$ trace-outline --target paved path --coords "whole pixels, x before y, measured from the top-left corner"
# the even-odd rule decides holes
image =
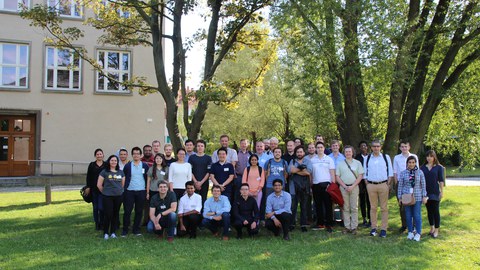
[[[447,186],[480,186],[480,177],[471,177],[469,178],[447,178]],[[0,187],[0,193],[5,192],[44,192],[45,188],[42,186],[29,186],[25,187]],[[80,190],[82,187],[82,185],[64,185],[60,186],[52,186],[52,191]]]

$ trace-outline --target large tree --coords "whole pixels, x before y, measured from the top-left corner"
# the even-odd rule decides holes
[[[122,84],[131,89],[137,88],[141,93],[157,91],[162,95],[166,106],[166,124],[173,146],[178,149],[182,144],[177,118],[178,112],[177,99],[182,96],[183,111],[183,123],[186,129],[188,138],[194,139],[198,137],[210,101],[226,102],[233,99],[243,90],[255,84],[251,81],[245,82],[219,82],[215,80],[215,73],[224,59],[235,57],[236,52],[246,44],[254,48],[265,39],[264,29],[248,25],[254,24],[262,20],[259,11],[270,4],[271,0],[210,0],[206,1],[184,0],[152,0],[148,1],[120,0],[85,0],[77,2],[94,10],[97,17],[85,20],[88,24],[104,32],[99,39],[100,43],[121,46],[151,46],[157,85],[148,85],[140,75]],[[205,41],[205,53],[202,82],[197,91],[188,95],[186,91],[186,80],[187,50],[191,44],[184,39],[182,28],[182,18],[197,7],[207,10],[208,29],[200,29],[197,35],[190,42]],[[88,56],[86,51],[73,45],[79,38],[83,37],[83,31],[76,27],[64,27],[61,18],[55,10],[44,5],[38,5],[22,12],[22,17],[32,20],[32,25],[48,30],[48,42],[60,47],[72,49],[96,69],[101,70],[95,60]],[[173,62],[173,75],[168,77],[165,58],[167,52],[165,42],[170,42],[173,46],[172,54]],[[188,103],[190,98],[196,99],[197,106],[192,116],[188,112]],[[258,72],[263,73],[264,69],[260,68]],[[227,88],[229,93],[221,92]]]
[[[413,151],[418,151],[424,140],[436,111],[443,100],[452,90],[462,75],[480,56],[480,17],[478,1],[418,0],[403,1],[391,0],[375,1],[359,0],[336,1],[332,0],[316,1],[305,1],[283,0],[273,11],[274,24],[279,33],[288,41],[288,46],[303,46],[296,52],[294,57],[301,57],[317,63],[317,69],[309,69],[312,75],[325,79],[329,84],[331,99],[339,134],[344,143],[357,144],[362,138],[371,139],[377,134],[385,134],[385,150],[391,154],[395,153],[399,140],[410,140]],[[373,117],[381,107],[368,100],[368,96],[375,96],[375,92],[384,90],[389,84],[386,94],[389,98],[387,124],[384,131],[371,130],[379,121]],[[365,81],[367,73],[375,81]],[[373,87],[379,84],[381,89]]]

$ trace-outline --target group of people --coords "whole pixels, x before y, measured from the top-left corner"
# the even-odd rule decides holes
[[[155,141],[141,148],[135,146],[131,150],[132,161],[128,160],[128,152],[124,147],[104,161],[103,151],[97,148],[94,153],[96,160],[90,163],[87,174],[87,194],[92,193],[93,215],[97,230],[103,230],[105,239],[116,238],[116,232],[120,226],[120,209],[122,202],[124,208],[122,236],[127,236],[130,231],[131,215],[134,210],[134,219],[131,233],[141,236],[141,226],[146,225],[148,232],[154,233],[163,238],[165,233],[168,241],[173,241],[175,235],[196,238],[198,227],[208,228],[214,235],[222,235],[222,239],[229,240],[231,226],[237,230],[237,238],[242,238],[244,228],[249,236],[254,236],[262,225],[276,235],[282,234],[284,240],[290,240],[289,233],[296,227],[298,210],[300,230],[305,233],[309,227],[314,230],[325,230],[331,234],[334,223],[333,214],[334,204],[327,190],[331,183],[338,183],[344,200],[343,211],[343,233],[357,234],[359,224],[358,209],[360,205],[364,227],[371,227],[370,236],[386,237],[388,221],[388,202],[390,186],[395,185],[402,219],[401,233],[408,229],[407,239],[419,241],[422,233],[421,205],[426,203],[431,237],[438,237],[440,224],[439,203],[443,194],[444,172],[433,150],[426,152],[426,163],[419,168],[418,156],[409,152],[410,146],[408,142],[401,142],[400,147],[401,153],[394,157],[393,164],[389,156],[381,152],[381,143],[377,140],[371,142],[371,154],[367,142],[363,141],[358,146],[360,152],[356,156],[354,147],[346,145],[340,154],[340,141],[333,140],[327,149],[322,136],[316,135],[315,141],[305,146],[300,139],[286,141],[286,153],[278,146],[279,142],[277,138],[255,142],[255,152],[249,151],[249,142],[245,139],[240,140],[238,151],[229,147],[229,135],[221,135],[220,147],[210,156],[205,153],[206,143],[202,140],[195,141],[187,140],[184,144],[185,148],[178,149],[174,157],[172,144],[164,144],[164,153],[160,152],[160,141]],[[403,194],[410,194],[415,203],[402,204]],[[377,223],[377,210],[380,204],[381,226]],[[212,196],[207,198],[209,188]]]

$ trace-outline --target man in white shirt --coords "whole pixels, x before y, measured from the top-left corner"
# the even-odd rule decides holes
[[[394,181],[395,185],[395,194],[397,193],[398,183],[398,177],[402,171],[406,170],[406,161],[409,156],[414,156],[416,160],[416,164],[419,164],[417,155],[414,154],[409,152],[410,148],[410,143],[407,141],[402,141],[400,144],[399,148],[401,152],[401,153],[395,156],[393,162]],[[400,209],[400,213],[402,226],[399,230],[400,233],[402,233],[407,229],[405,212],[405,208],[401,205],[399,207]]]
[[[370,236],[377,236],[377,212],[378,202],[380,201],[381,214],[382,218],[382,224],[380,233],[380,237],[385,238],[388,224],[388,205],[389,187],[393,178],[393,170],[390,157],[386,154],[381,153],[381,144],[379,140],[374,140],[371,144],[372,153],[364,160],[364,170],[366,175],[365,178],[367,181],[367,189],[369,196],[371,208],[370,216],[371,218],[371,228]]]
[[[232,164],[234,168],[238,160],[238,157],[237,152],[235,149],[229,148],[229,136],[224,134],[225,135],[221,135],[220,139],[220,143],[221,147],[227,149],[227,156],[226,161]],[[219,161],[218,155],[217,152],[219,150],[215,150],[212,155],[212,163],[215,163]]]
[[[197,228],[199,224],[200,220],[200,214],[202,207],[202,198],[199,194],[195,193],[195,186],[193,181],[188,181],[185,185],[186,190],[186,194],[182,196],[179,202],[178,212],[179,228],[179,234],[183,236],[184,235],[188,234],[191,239],[196,238]]]

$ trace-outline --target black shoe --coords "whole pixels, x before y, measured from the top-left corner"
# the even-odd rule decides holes
[[[295,226],[294,225],[290,225],[289,227],[289,231],[293,231],[295,228]]]
[[[286,241],[289,241],[290,239],[289,235],[287,234],[288,235],[284,235],[283,239]]]
[[[400,227],[399,232],[401,234],[405,232],[407,228],[405,226],[401,226],[403,227]]]
[[[237,234],[236,238],[238,239],[242,239],[242,234]]]
[[[307,232],[307,228],[303,226],[301,228],[302,233],[303,232]]]
[[[332,227],[327,226],[326,229],[327,233],[333,233],[333,231]]]

